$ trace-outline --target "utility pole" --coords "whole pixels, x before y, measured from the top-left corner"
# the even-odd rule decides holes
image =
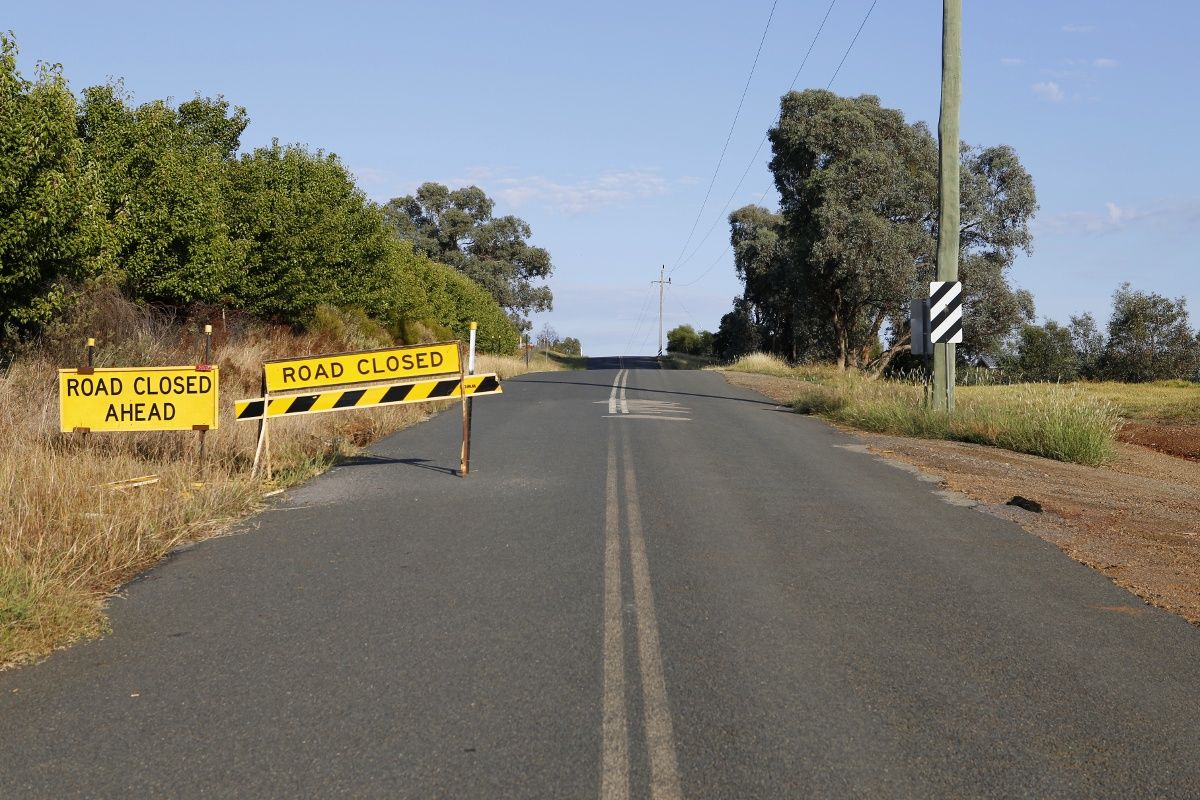
[[[658,356],[661,357],[664,351],[663,342],[663,302],[665,285],[670,284],[671,280],[665,276],[665,264],[660,268],[660,280],[650,282],[659,284],[660,288],[659,319],[659,339]]]
[[[939,219],[937,261],[937,281],[958,281],[958,261],[960,230],[959,163],[959,116],[961,101],[961,46],[962,0],[943,0],[943,16],[941,101],[938,131],[939,144]],[[955,366],[955,343],[934,344],[934,408],[948,412],[954,409]]]

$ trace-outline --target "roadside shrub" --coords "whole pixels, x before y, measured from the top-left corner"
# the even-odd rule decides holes
[[[793,376],[794,370],[781,357],[771,354],[758,352],[742,355],[726,368],[735,371],[783,376]]]
[[[376,349],[394,344],[393,337],[385,327],[371,318],[362,309],[340,309],[321,303],[314,311],[312,320],[306,327],[309,332],[320,338],[334,342],[339,346],[357,350]]]

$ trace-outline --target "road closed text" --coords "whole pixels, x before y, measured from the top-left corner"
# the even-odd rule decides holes
[[[414,377],[460,372],[459,348],[457,342],[450,342],[410,347],[284,360],[264,363],[264,368],[268,391],[285,391],[379,381],[401,380]]]
[[[188,430],[200,427],[217,428],[218,369],[202,370],[189,366],[133,369],[98,369],[83,375],[77,370],[60,370],[60,406],[61,430],[68,431],[83,429],[95,431]]]

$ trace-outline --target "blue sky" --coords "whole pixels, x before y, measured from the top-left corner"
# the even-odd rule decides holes
[[[243,148],[265,145],[274,137],[339,153],[370,197],[380,201],[410,192],[424,180],[479,185],[497,200],[497,212],[523,216],[554,259],[555,310],[536,320],[582,340],[587,354],[655,351],[657,299],[652,284],[661,263],[675,268],[666,301],[666,323],[714,329],[740,289],[727,248],[727,212],[749,202],[777,203],[767,167],[769,145],[752,158],[827,9],[828,1],[779,0],[724,160],[703,213],[699,213],[762,36],[772,2],[651,2],[592,4],[538,2],[386,3],[29,3],[9,5],[0,26],[15,32],[26,74],[37,60],[61,63],[74,90],[120,77],[138,101],[221,94],[250,113]],[[1010,0],[965,3],[962,137],[971,144],[1011,144],[1035,179],[1041,209],[1035,224],[1035,252],[1015,265],[1012,279],[1035,294],[1039,316],[1059,319],[1087,310],[1106,320],[1111,293],[1120,283],[1187,299],[1200,316],[1200,161],[1193,150],[1200,118],[1195,86],[1200,64],[1194,42],[1200,4],[1179,0],[1149,4]],[[937,125],[941,6],[936,0],[879,0],[831,88],[842,95],[874,94],[909,118]],[[837,0],[795,88],[823,87],[830,81],[872,0]]]

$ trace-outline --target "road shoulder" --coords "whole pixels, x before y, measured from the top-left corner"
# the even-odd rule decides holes
[[[1165,609],[1199,625],[1200,619],[1200,463],[1125,442],[1118,443],[1115,461],[1100,468],[1071,464],[981,445],[864,433],[836,426],[859,439],[870,452],[894,464],[908,465],[943,485],[946,490],[965,496],[981,510],[1011,519],[1028,531],[1052,543],[1075,560],[1097,570],[1150,605]],[[758,392],[780,403],[790,401],[796,380],[722,371],[729,383]],[[1019,496],[1041,505],[1041,514],[1007,504]]]

